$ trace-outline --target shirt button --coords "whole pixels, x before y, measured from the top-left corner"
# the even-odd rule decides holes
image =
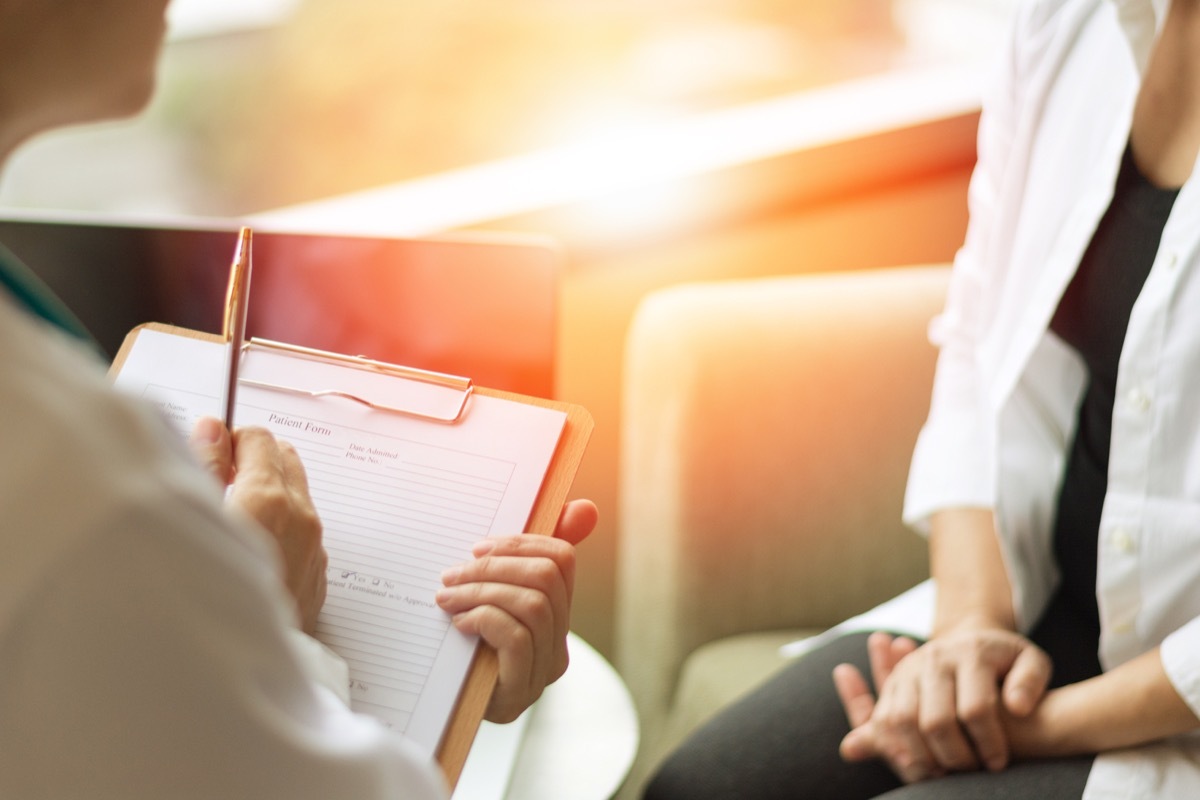
[[[1134,409],[1140,412],[1144,412],[1148,411],[1151,405],[1151,398],[1146,392],[1139,388],[1132,388],[1127,394],[1127,403]]]
[[[1178,263],[1178,254],[1174,251],[1168,251],[1165,255],[1164,259],[1166,267],[1171,270],[1175,269]]]
[[[1116,528],[1111,535],[1110,541],[1113,548],[1118,552],[1124,554],[1128,554],[1134,551],[1135,547],[1135,543],[1133,538],[1127,530],[1123,528]]]

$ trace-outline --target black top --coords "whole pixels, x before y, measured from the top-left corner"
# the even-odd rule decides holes
[[[1098,642],[1099,622],[1096,593],[1099,523],[1106,489],[1117,367],[1131,309],[1144,284],[1159,247],[1163,229],[1179,190],[1157,188],[1140,173],[1127,146],[1111,201],[1051,322],[1051,329],[1080,353],[1087,367],[1088,381],[1078,416],[1078,422],[1065,469],[1054,528],[1054,550],[1062,574],[1064,599],[1076,608],[1082,623],[1091,627]]]

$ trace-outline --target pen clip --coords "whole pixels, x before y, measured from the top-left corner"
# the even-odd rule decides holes
[[[251,241],[252,232],[250,228],[244,227],[240,230],[230,270],[225,300],[222,333],[225,343],[233,343],[239,332],[244,340],[250,263]],[[237,342],[238,347],[242,342]]]

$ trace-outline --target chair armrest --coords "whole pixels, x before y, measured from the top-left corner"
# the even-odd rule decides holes
[[[664,714],[682,662],[699,645],[733,633],[784,628],[825,628],[910,587],[928,574],[924,541],[901,524],[902,499],[912,448],[927,411],[936,352],[926,338],[927,324],[944,302],[949,269],[939,266],[676,286],[651,295],[639,306],[627,341],[623,408],[617,588],[616,660],[651,735]]]

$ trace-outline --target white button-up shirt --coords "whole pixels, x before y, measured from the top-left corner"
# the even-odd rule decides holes
[[[1050,319],[1112,197],[1114,182],[1129,133],[1142,74],[1166,12],[1167,0],[1040,0],[1021,8],[1003,65],[985,96],[979,139],[979,161],[969,192],[971,224],[958,257],[945,310],[930,329],[941,350],[929,418],[917,442],[904,517],[919,527],[937,509],[966,506],[994,508],[1021,628],[1028,630],[1045,608],[1060,579],[1052,553],[1052,531],[1058,490],[1087,373],[1079,356],[1047,329]],[[1107,670],[1159,645],[1169,679],[1195,713],[1200,714],[1200,262],[1200,180],[1185,184],[1165,226],[1159,252],[1131,314],[1118,368],[1107,491],[1099,529],[1097,593],[1101,620],[1100,660]],[[1200,797],[1200,743],[1192,736],[1098,757],[1085,797]]]
[[[0,287],[0,657],[0,798],[83,798],[132,800],[237,798],[445,800],[446,785],[428,754],[366,716],[353,713],[338,695],[346,692],[344,665],[295,628],[295,608],[280,579],[281,559],[266,535],[226,512],[217,483],[204,474],[151,411],[113,393],[98,365],[16,306]]]

